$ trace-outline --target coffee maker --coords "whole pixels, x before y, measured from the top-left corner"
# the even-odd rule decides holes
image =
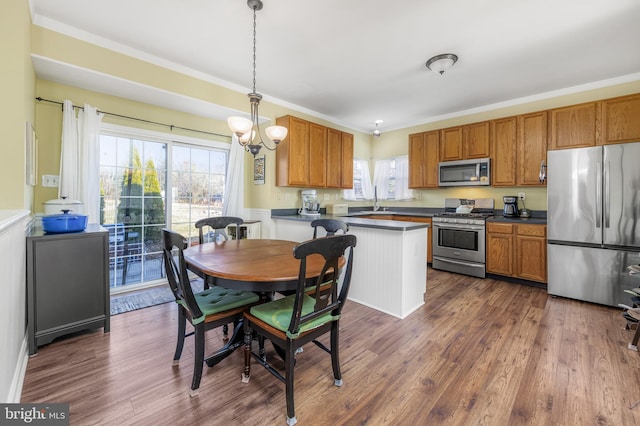
[[[518,217],[519,215],[518,203],[517,200],[518,200],[517,196],[504,196],[503,199],[504,204],[503,215],[505,217]]]
[[[298,214],[304,216],[320,216],[320,202],[318,199],[316,190],[301,190],[302,208],[298,209]]]

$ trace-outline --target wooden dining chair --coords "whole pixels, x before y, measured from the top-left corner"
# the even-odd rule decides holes
[[[181,234],[163,228],[163,256],[169,285],[178,305],[178,336],[173,365],[177,366],[183,349],[185,337],[195,335],[194,370],[190,393],[192,397],[198,394],[203,369],[205,345],[205,331],[234,322],[239,333],[243,311],[252,305],[259,302],[259,296],[253,292],[232,290],[216,286],[198,293],[194,294],[188,277],[187,268],[183,252],[188,245],[186,240]],[[213,355],[219,355],[226,351],[233,350],[228,343]],[[194,331],[186,334],[186,324],[187,320],[192,326]],[[206,363],[212,367],[224,357],[220,357]]]
[[[210,217],[201,219],[196,222],[194,226],[198,229],[199,237],[199,244],[203,244],[205,241],[205,230],[210,227],[213,231],[212,241],[216,242],[220,236],[225,240],[229,239],[225,229],[231,224],[242,225],[244,221],[242,218],[229,216],[219,216],[217,217]]]
[[[345,235],[349,229],[347,224],[341,220],[333,219],[316,219],[311,222],[314,231],[313,234],[313,239],[317,238],[317,232],[319,227],[323,228],[326,232],[326,236],[330,236],[334,235],[341,230]]]
[[[331,360],[335,385],[340,387],[343,383],[339,363],[339,333],[341,312],[346,301],[350,285],[353,259],[353,250],[356,244],[356,239],[354,235],[347,234],[318,238],[301,243],[294,248],[294,257],[301,260],[296,292],[288,296],[255,306],[244,312],[245,350],[245,364],[242,382],[248,383],[250,375],[250,360],[252,356],[264,367],[285,384],[286,391],[287,425],[293,425],[297,422],[294,406],[294,370],[296,349],[309,342],[315,343],[318,347],[331,354]],[[268,363],[264,349],[265,337],[283,351],[285,368],[284,376]],[[307,259],[312,256],[322,256],[324,262],[321,272],[317,278],[312,279],[311,292],[307,276]],[[254,334],[258,336],[259,346],[259,354],[252,353],[251,346]],[[340,283],[339,263],[341,258],[347,258],[345,272]],[[315,340],[330,332],[330,348]],[[325,294],[319,293],[323,284],[330,284],[332,290]]]
[[[203,244],[206,242],[205,235],[206,235],[205,230],[210,229],[214,230],[211,239],[212,242],[218,242],[219,237],[226,242],[229,238],[226,232],[226,228],[231,224],[242,225],[244,222],[242,218],[230,216],[218,216],[205,218],[196,221],[195,226],[198,230],[198,236],[199,244]],[[203,280],[203,286],[205,290],[215,285],[215,278],[207,275],[196,272]],[[228,325],[223,325],[223,336],[225,340],[228,339]],[[211,231],[206,232],[210,233]]]

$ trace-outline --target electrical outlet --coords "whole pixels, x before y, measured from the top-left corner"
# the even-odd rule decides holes
[[[525,193],[523,192],[519,192],[518,195],[518,199],[522,201],[525,201]]]
[[[59,176],[57,175],[42,175],[42,187],[58,187],[59,185]]]
[[[330,200],[330,194],[326,193],[325,193],[323,199],[324,197],[325,202],[326,201]]]

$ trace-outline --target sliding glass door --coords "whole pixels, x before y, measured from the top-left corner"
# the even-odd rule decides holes
[[[165,282],[162,257],[161,229],[168,226],[190,239],[197,239],[194,224],[200,218],[221,214],[228,154],[226,149],[178,143],[138,134],[114,133],[103,132],[100,139],[101,159],[100,175],[101,181],[100,223],[109,230],[110,282],[112,293]]]

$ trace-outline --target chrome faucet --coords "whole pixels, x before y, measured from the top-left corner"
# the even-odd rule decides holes
[[[380,209],[379,203],[377,195],[377,186],[374,186],[374,200],[373,211],[376,212]]]

